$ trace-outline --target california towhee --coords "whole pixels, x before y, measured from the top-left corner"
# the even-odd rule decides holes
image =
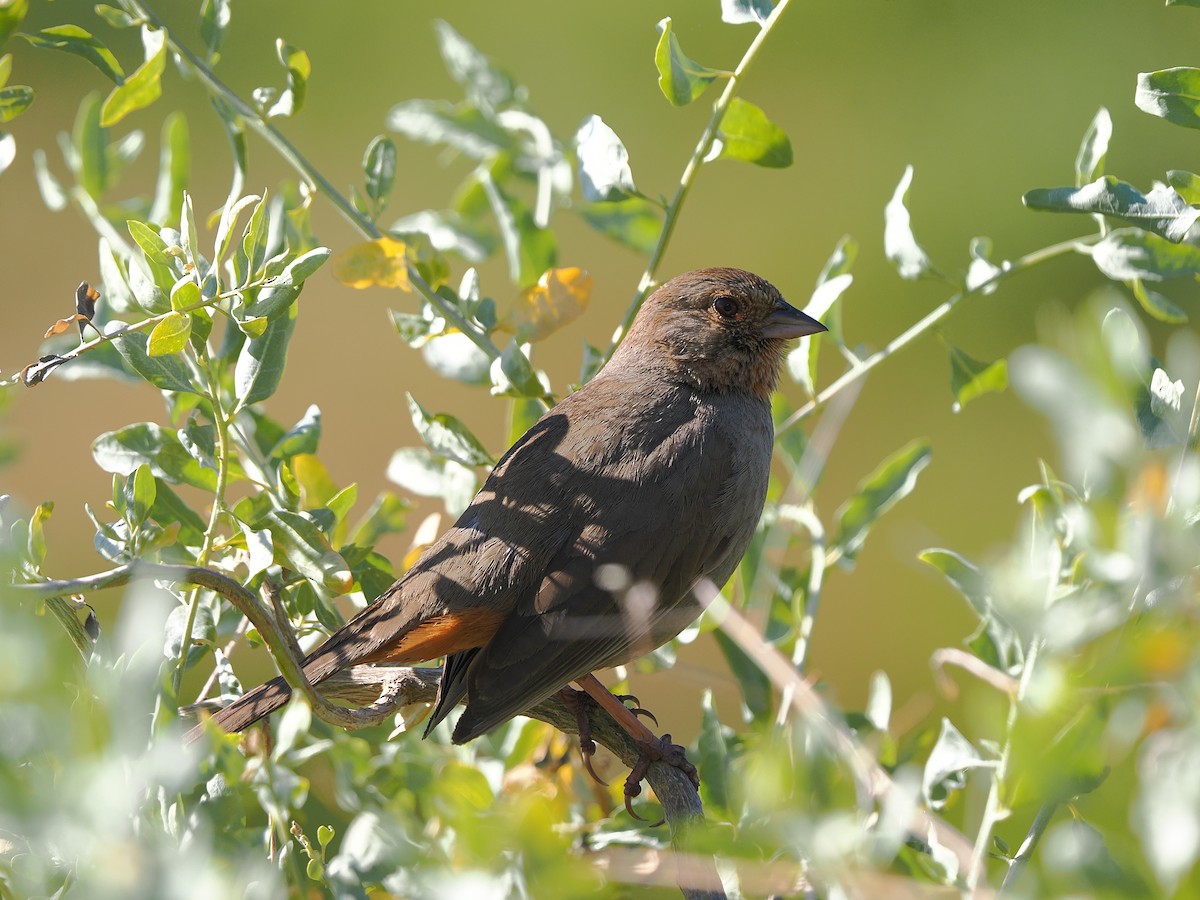
[[[773,443],[770,402],[787,340],[825,330],[824,326],[786,303],[771,283],[732,267],[692,271],[665,283],[648,298],[612,359],[592,381],[549,411],[503,456],[461,518],[395,584],[306,658],[305,674],[315,684],[346,667],[363,663],[411,664],[446,656],[432,728],[466,695],[466,706],[452,733],[455,744],[480,736],[576,681],[595,696],[600,687],[588,673],[628,662],[678,635],[702,610],[693,588],[702,580],[722,585],[738,565],[763,510]],[[283,678],[277,676],[217,713],[213,720],[227,731],[238,731],[285,704],[291,692]]]

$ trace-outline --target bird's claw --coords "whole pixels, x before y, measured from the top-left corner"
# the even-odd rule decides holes
[[[581,757],[585,768],[589,775],[598,783],[607,787],[608,783],[599,776],[595,771],[592,764],[592,758],[597,749],[597,745],[591,737],[591,728],[587,710],[585,696],[569,687],[565,687],[559,694],[567,705],[572,708],[576,716]]]
[[[658,720],[654,714],[640,705],[640,701],[635,695],[629,694],[624,694],[620,695],[613,695],[624,704],[633,704],[630,708],[630,712],[637,716],[644,716],[654,722],[655,726],[659,727]]]
[[[639,758],[625,781],[624,790],[625,808],[632,817],[640,821],[646,821],[632,809],[632,800],[641,794],[641,781],[645,778],[652,762],[660,761],[679,769],[686,775],[693,786],[698,790],[700,783],[697,769],[686,757],[685,747],[672,742],[670,734],[664,734],[655,741],[639,742]],[[650,827],[662,825],[665,820],[660,820]]]

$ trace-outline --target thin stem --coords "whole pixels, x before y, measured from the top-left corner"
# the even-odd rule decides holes
[[[1000,888],[1001,894],[1013,888],[1022,875],[1042,836],[1048,827],[1059,807],[1058,802],[1048,802],[1040,808],[1024,840],[1011,861]]]
[[[132,13],[143,18],[166,33],[168,46],[187,64],[211,93],[219,96],[294,169],[331,202],[348,222],[370,240],[379,239],[384,234],[371,219],[358,211],[348,199],[332,185],[269,120],[263,118],[260,112],[244,100],[219,78],[208,65],[185,46],[174,39],[155,13],[136,0],[124,0]],[[410,263],[407,274],[412,287],[444,318],[465,335],[493,361],[502,354],[489,336],[467,320],[461,313],[435,292]]]
[[[814,399],[798,410],[776,428],[776,437],[806,418],[851,384],[857,381],[878,365],[895,354],[943,319],[964,300],[979,293],[1012,275],[1029,269],[1049,260],[1094,243],[1100,239],[1098,234],[1061,242],[1032,252],[1017,259],[1009,268],[998,271],[990,277],[970,289],[956,293],[878,351],[850,368],[819,393]]]
[[[147,6],[135,0],[124,0],[124,4],[130,12],[163,31],[167,38],[167,44],[178,57],[185,61],[199,79],[211,93],[218,94],[265,140],[294,168],[329,199],[349,223],[372,240],[383,234],[370,219],[358,211],[299,151],[270,121],[263,118],[261,113],[239,96],[221,80],[205,62],[172,37],[162,20]]]
[[[636,315],[655,284],[656,273],[666,250],[691,187],[712,145],[721,122],[747,71],[754,61],[767,37],[777,24],[791,0],[780,0],[765,21],[744,54],[713,107],[713,111],[683,172],[673,198],[667,206],[661,231],[640,280],[633,299],[614,335],[604,359],[609,359],[627,333]]]
[[[221,400],[221,393],[209,361],[201,359],[208,383],[208,395],[211,406],[215,435],[215,457],[217,464],[217,477],[210,516],[196,559],[197,566],[207,566],[223,507],[228,478],[228,462],[230,451],[228,432],[228,422]],[[180,654],[172,681],[174,694],[178,695],[192,642],[191,637],[199,603],[199,589],[194,589],[191,593],[187,618],[181,643]]]
[[[239,289],[224,292],[177,310],[168,311],[124,326],[109,333],[101,333],[94,324],[99,336],[78,346],[67,352],[49,357],[47,362],[39,362],[15,374],[0,384],[15,384],[22,381],[27,370],[40,366],[50,366],[54,368],[94,350],[102,344],[113,341],[130,333],[143,331],[178,313],[189,313],[202,309],[213,307],[219,303],[248,289],[262,286],[266,282],[257,282]]]
[[[1000,798],[1011,757],[1014,733],[1021,704],[1032,678],[1040,647],[1040,639],[1035,636],[1028,649],[1015,695],[1011,697],[1005,728],[1005,741],[999,758],[994,769],[984,811],[977,834],[966,878],[966,891],[969,897],[975,896],[984,873],[987,851],[995,825],[1007,814]]]

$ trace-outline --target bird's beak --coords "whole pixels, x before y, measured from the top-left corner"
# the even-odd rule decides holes
[[[766,338],[791,339],[827,331],[828,329],[818,321],[802,312],[781,299],[763,322],[762,333]]]

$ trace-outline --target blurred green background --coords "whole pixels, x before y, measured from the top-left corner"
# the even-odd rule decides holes
[[[1003,259],[1091,230],[1090,220],[1027,212],[1019,198],[1029,188],[1070,184],[1079,138],[1100,105],[1110,108],[1116,128],[1106,170],[1145,189],[1168,168],[1196,166],[1197,137],[1136,111],[1132,101],[1136,72],[1196,63],[1200,12],[1143,0],[1013,0],[997,5],[947,0],[794,3],[752,70],[741,95],[762,107],[792,138],[796,164],[779,172],[722,160],[703,169],[660,272],[663,278],[699,266],[734,265],[757,271],[800,306],[838,238],[850,233],[862,246],[843,311],[849,343],[877,349],[952,292],[939,282],[902,283],[882,255],[883,208],[907,163],[917,170],[909,200],[916,236],[944,272],[963,271],[970,237],[987,234]],[[722,24],[718,1],[647,3],[358,2],[336,5],[259,0],[237,4],[218,72],[240,93],[283,81],[272,47],[277,36],[308,52],[313,66],[306,108],[282,130],[341,189],[359,183],[362,150],[398,100],[460,96],[438,58],[432,22],[441,16],[528,87],[532,105],[561,137],[571,136],[585,116],[596,112],[624,139],[639,189],[669,196],[706,120],[715,90],[688,108],[672,109],[657,88],[653,57],[658,19],[670,15],[687,55],[711,67],[733,67],[756,29]],[[1016,492],[1037,477],[1036,457],[1053,453],[1042,421],[1010,394],[985,397],[953,415],[945,349],[932,333],[869,376],[827,461],[817,505],[828,527],[840,502],[879,461],[916,436],[931,439],[935,456],[914,493],[876,527],[855,572],[830,575],[816,631],[811,665],[845,708],[861,704],[873,669],[892,675],[901,731],[938,703],[927,664],[931,649],[959,643],[973,625],[960,600],[915,554],[942,545],[979,559],[1010,538],[1017,519]],[[324,270],[307,285],[285,382],[268,406],[279,421],[295,422],[313,402],[324,412],[323,460],[338,483],[358,482],[366,497],[385,487],[384,468],[394,448],[419,444],[403,400],[410,389],[426,408],[462,417],[497,455],[503,450],[504,408],[475,389],[437,379],[393,331],[385,310],[415,308],[408,294],[345,289]],[[98,280],[94,234],[79,215],[47,212],[38,195],[29,154],[41,146],[61,173],[54,135],[70,128],[81,95],[109,87],[87,62],[13,42],[15,83],[32,84],[39,93],[33,107],[13,124],[19,159],[0,179],[0,367],[7,374],[34,360],[45,327],[68,312],[77,282]],[[104,504],[110,480],[91,463],[89,444],[100,433],[137,421],[166,419],[156,391],[109,382],[68,382],[57,376],[18,396],[0,426],[21,448],[18,460],[0,471],[0,489],[28,504],[54,499],[47,570],[62,578],[101,570],[83,503]],[[1103,282],[1081,255],[1007,281],[995,295],[966,303],[945,325],[945,337],[979,360],[1002,357]],[[561,264],[585,267],[596,277],[592,305],[582,318],[538,346],[536,359],[560,394],[577,377],[582,340],[604,346],[634,292],[645,258],[596,234],[568,211],[556,215]],[[152,190],[159,123],[170,108],[188,112],[193,144],[192,194],[199,219],[224,201],[231,168],[225,135],[199,88],[168,70],[163,100],[122,124],[147,130],[148,148],[117,194]],[[733,710],[738,694],[706,637],[684,651],[675,670],[634,682],[645,706],[661,711],[677,695],[663,726],[686,738],[697,727],[699,686],[715,686],[719,708]],[[400,142],[400,174],[386,222],[408,212],[443,206],[468,169],[427,146]],[[111,33],[83,2],[35,0],[24,31],[71,21],[100,32],[129,70],[141,56],[135,32]],[[248,191],[256,193],[289,173],[271,150],[251,136]],[[360,239],[319,199],[314,214],[318,238],[336,251]],[[159,4],[156,11],[198,48],[194,4]],[[513,295],[502,259],[481,267],[483,289],[503,306]],[[1167,291],[1190,312],[1195,287]],[[826,353],[823,384],[840,372],[840,362]],[[366,411],[381,395],[391,403],[388,416]],[[406,543],[397,540],[382,548],[397,560]],[[1157,350],[1167,331],[1149,328]]]

